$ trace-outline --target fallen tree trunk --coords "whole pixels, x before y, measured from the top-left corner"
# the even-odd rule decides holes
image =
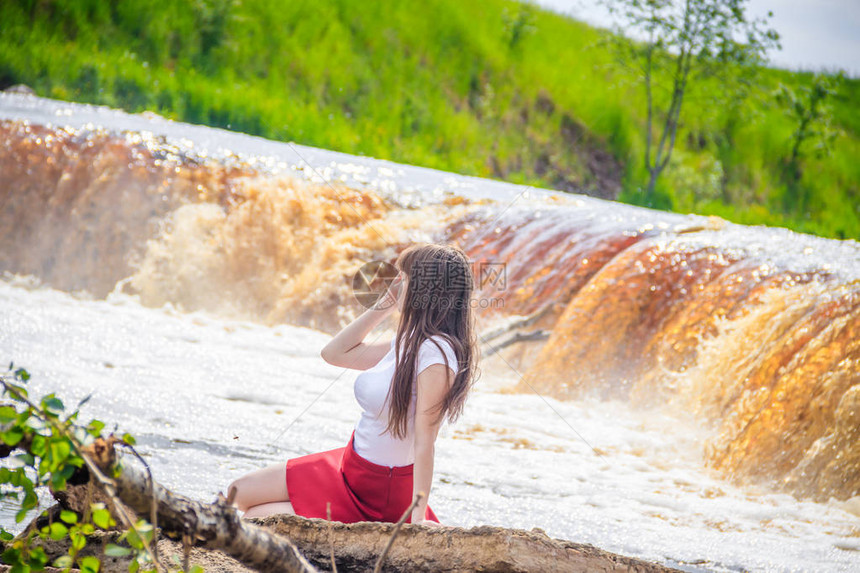
[[[404,523],[384,563],[383,570],[391,572],[445,572],[476,571],[497,573],[615,571],[651,573],[677,571],[660,565],[611,553],[589,545],[551,538],[538,528],[529,531],[491,526],[461,527],[431,527]],[[321,568],[330,566],[330,543],[335,546],[335,559],[339,571],[371,571],[376,557],[385,545],[395,524],[368,522],[346,524],[318,519],[309,519],[293,515],[278,515],[252,521],[290,539],[308,559]]]
[[[301,554],[289,540],[241,519],[237,510],[222,498],[212,504],[204,504],[173,493],[155,482],[151,484],[145,472],[129,464],[123,464],[118,476],[113,478],[117,495],[123,503],[142,515],[149,515],[154,503],[156,508],[159,526],[164,532],[182,536],[188,536],[198,545],[222,551],[254,569],[261,571],[275,571],[309,573],[318,571]],[[117,460],[113,446],[110,442],[100,439],[85,452],[105,475],[112,475]]]

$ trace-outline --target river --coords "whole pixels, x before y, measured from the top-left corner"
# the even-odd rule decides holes
[[[356,372],[328,366],[318,355],[330,335],[359,311],[348,283],[361,261],[390,258],[415,239],[457,242],[485,269],[504,268],[503,277],[482,283],[478,319],[483,334],[512,319],[545,310],[533,327],[547,330],[550,339],[485,351],[481,376],[462,418],[440,432],[431,505],[443,523],[465,527],[482,524],[529,529],[693,571],[847,571],[860,569],[860,499],[856,459],[860,246],[772,229],[744,227],[705,217],[672,214],[347,155],[140,115],[22,95],[0,94],[0,206],[0,358],[30,370],[34,392],[56,392],[70,407],[91,394],[81,413],[133,434],[158,480],[181,493],[208,501],[246,470],[345,444],[360,412],[351,391]],[[14,527],[8,508],[0,513],[4,526]]]

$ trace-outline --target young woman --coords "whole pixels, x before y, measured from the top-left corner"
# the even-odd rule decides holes
[[[467,257],[458,247],[434,244],[418,244],[403,250],[395,264],[398,274],[383,298],[338,333],[321,351],[322,358],[332,365],[365,371],[355,379],[354,393],[363,411],[346,446],[293,459],[250,473],[232,483],[228,491],[235,489],[235,503],[247,518],[280,513],[293,513],[307,517],[325,518],[328,503],[334,521],[397,521],[420,491],[425,494],[406,521],[438,526],[440,522],[428,504],[433,476],[436,437],[445,418],[454,423],[462,412],[467,395],[477,377],[477,361],[471,298],[475,281]],[[395,338],[389,341],[364,343],[365,336],[396,309],[401,312]]]

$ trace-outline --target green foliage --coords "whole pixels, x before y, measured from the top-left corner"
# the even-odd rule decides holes
[[[818,157],[826,156],[831,151],[833,143],[839,133],[832,125],[832,117],[833,111],[829,101],[839,95],[839,87],[845,77],[840,73],[833,77],[815,73],[810,85],[802,85],[794,89],[781,83],[775,93],[775,100],[784,107],[785,113],[796,127],[791,136],[792,143],[789,163],[796,167],[804,156],[813,153]],[[793,173],[794,178],[799,178],[799,173]]]
[[[841,128],[834,126],[834,107],[831,103],[840,97],[840,89],[844,82],[844,76],[841,72],[834,76],[819,74],[812,76],[808,84],[802,84],[793,88],[782,83],[774,91],[774,98],[791,122],[793,129],[788,139],[790,143],[790,151],[782,162],[782,179],[785,186],[782,196],[783,210],[803,216],[823,198],[815,195],[814,188],[804,176],[805,168],[810,159],[823,160],[832,153],[836,140],[843,134]]]
[[[739,46],[722,37],[714,40],[722,49],[709,54],[709,73],[687,89],[684,116],[678,123],[676,150],[684,152],[667,164],[656,199],[642,192],[649,179],[641,168],[646,104],[637,69],[618,68],[604,32],[534,6],[508,0],[356,3],[339,0],[257,0],[141,1],[55,0],[0,3],[0,87],[25,82],[43,96],[121,107],[133,112],[150,110],[172,118],[352,153],[549,188],[584,189],[596,187],[594,164],[598,157],[626,200],[719,215],[738,221],[781,225],[834,237],[860,237],[860,120],[856,111],[860,95],[860,82],[848,79],[832,103],[832,126],[839,129],[828,155],[806,157],[801,182],[806,198],[802,209],[794,204],[782,171],[795,125],[771,96],[780,83],[795,91],[808,84],[810,75],[758,68],[758,62],[739,57]],[[720,193],[700,194],[685,188],[690,170],[717,162],[721,165]],[[738,96],[722,97],[729,82]]]
[[[532,24],[534,17],[534,8],[531,4],[523,3],[513,11],[505,8],[502,13],[506,43],[509,49],[513,51],[518,49],[526,36],[536,30]]]
[[[0,378],[5,402],[0,407],[0,452],[9,460],[0,470],[0,498],[14,503],[19,508],[14,519],[19,523],[39,507],[37,490],[45,486],[53,492],[64,491],[69,481],[86,465],[81,450],[101,435],[105,423],[94,419],[85,426],[78,424],[79,410],[84,401],[73,411],[69,412],[61,400],[52,393],[35,402],[30,398],[26,385],[31,377],[26,370],[10,364],[8,373]],[[97,573],[102,565],[98,557],[81,555],[88,539],[97,529],[104,530],[117,526],[109,511],[102,503],[93,503],[86,517],[67,510],[60,511],[58,519],[52,521],[46,509],[41,515],[50,521],[42,527],[29,527],[17,537],[0,527],[0,540],[3,544],[1,559],[14,572],[41,571],[48,565],[67,570],[74,567],[85,573]],[[154,563],[148,548],[154,537],[154,529],[145,520],[141,520],[121,534],[119,540],[128,546],[108,544],[103,553],[108,556],[132,556],[130,571],[154,570]],[[39,542],[48,540],[68,542],[68,552],[50,563],[48,556]],[[123,441],[130,442],[131,438],[127,433]]]
[[[680,3],[669,0],[603,0],[613,14],[620,16],[623,22],[613,42],[620,66],[640,68],[646,103],[644,163],[649,178],[644,197],[651,198],[658,178],[669,165],[672,157],[684,105],[693,83],[707,77],[724,76],[737,70],[756,70],[766,51],[779,41],[775,30],[766,28],[766,22],[748,18],[745,12],[747,0],[690,0]],[[744,96],[746,91],[725,92],[731,101]],[[627,35],[643,39],[628,40]],[[722,81],[716,87],[723,89]]]

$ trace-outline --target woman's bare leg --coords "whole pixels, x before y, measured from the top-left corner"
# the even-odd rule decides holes
[[[244,513],[243,517],[247,518],[258,517],[265,517],[270,515],[283,514],[295,514],[292,504],[289,502],[273,502],[252,506]]]
[[[247,474],[231,483],[228,489],[228,498],[231,490],[236,489],[234,503],[241,511],[246,512],[252,507],[267,504],[288,502],[290,498],[286,483],[286,463],[279,463]]]

